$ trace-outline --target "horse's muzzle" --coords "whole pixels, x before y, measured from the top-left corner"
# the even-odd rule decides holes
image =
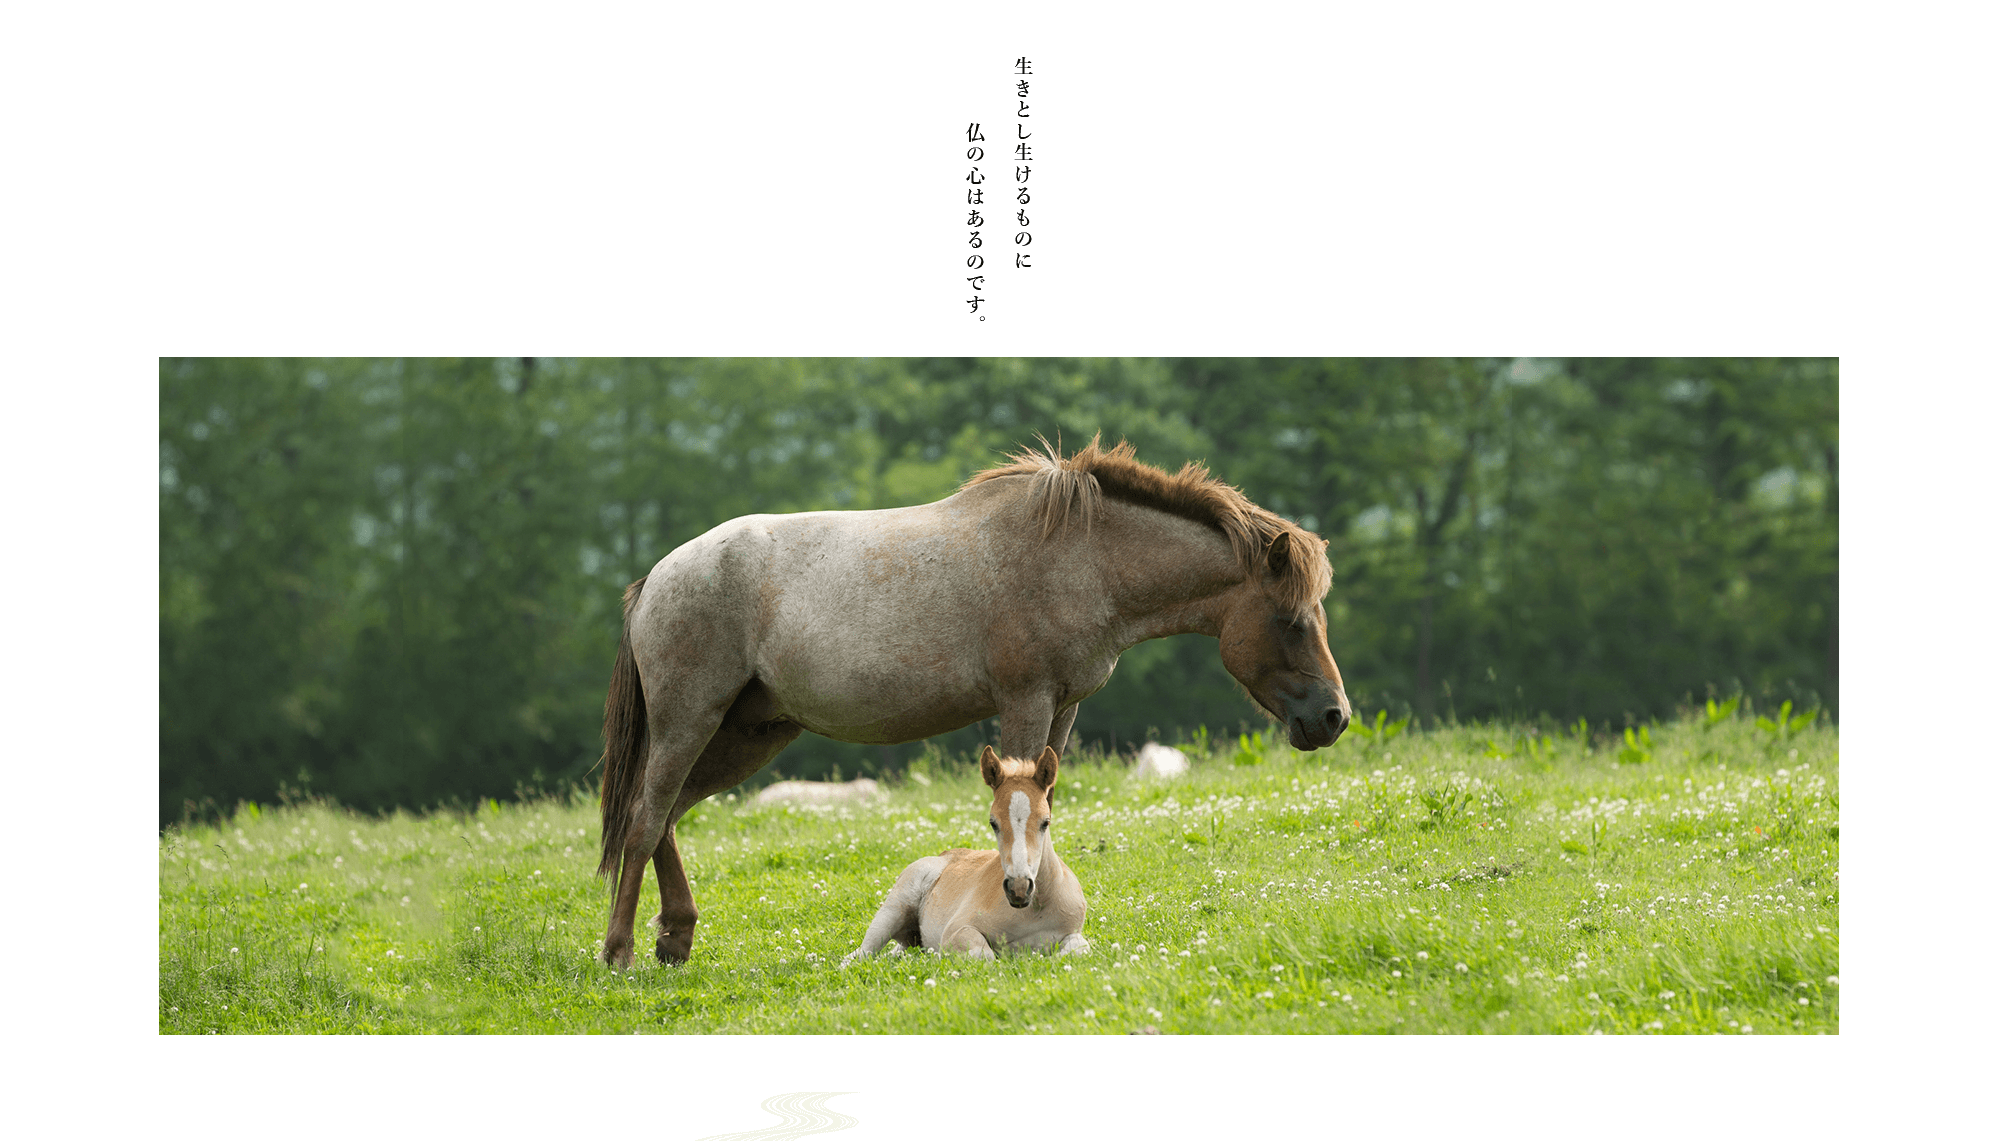
[[[1313,717],[1295,716],[1287,720],[1288,736],[1291,746],[1302,751],[1309,751],[1331,745],[1341,736],[1351,721],[1351,716],[1343,707],[1336,705]]]
[[[1010,877],[1003,879],[1003,889],[1010,907],[1025,908],[1029,903],[1033,893],[1034,879],[1026,877]]]

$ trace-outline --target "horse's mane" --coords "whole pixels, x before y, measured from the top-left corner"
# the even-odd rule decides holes
[[[1089,443],[1066,459],[1057,448],[1040,438],[1041,449],[1023,449],[1001,465],[974,474],[964,486],[1011,476],[1031,476],[1030,495],[1040,514],[1045,538],[1076,519],[1087,530],[1103,496],[1152,508],[1217,528],[1227,537],[1247,577],[1269,579],[1281,605],[1295,614],[1310,611],[1331,589],[1331,569],[1325,553],[1326,540],[1251,502],[1236,488],[1213,477],[1205,466],[1190,461],[1173,474],[1136,460],[1132,444],[1124,441],[1105,451],[1096,435]]]

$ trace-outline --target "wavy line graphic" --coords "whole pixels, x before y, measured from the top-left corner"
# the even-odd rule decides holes
[[[809,1135],[850,1129],[859,1124],[858,1119],[825,1108],[825,1101],[846,1091],[829,1092],[804,1092],[775,1095],[761,1103],[761,1108],[783,1119],[781,1124],[754,1131],[726,1133],[703,1138],[698,1141],[784,1141]]]

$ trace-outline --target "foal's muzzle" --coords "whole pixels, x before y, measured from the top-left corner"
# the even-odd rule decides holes
[[[1003,879],[1003,888],[1010,906],[1017,908],[1023,908],[1029,904],[1034,888],[1034,879],[1027,877],[1009,877]]]

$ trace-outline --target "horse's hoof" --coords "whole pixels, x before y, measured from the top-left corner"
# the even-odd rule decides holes
[[[620,970],[628,969],[632,966],[633,954],[630,944],[614,948],[608,946],[599,954],[599,961],[610,968]]]
[[[692,934],[684,935],[669,931],[661,934],[656,940],[655,953],[661,963],[672,966],[685,964],[691,956]]]

